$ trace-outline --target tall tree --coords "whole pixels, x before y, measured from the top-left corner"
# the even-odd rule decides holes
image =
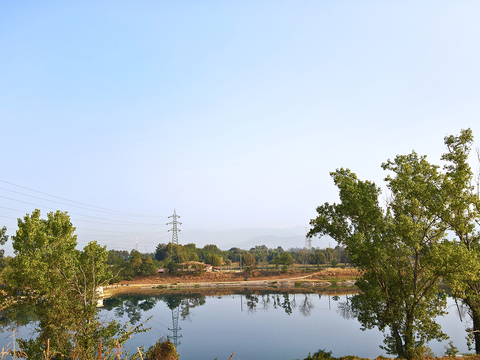
[[[385,337],[383,348],[392,354],[411,359],[416,357],[423,344],[429,340],[446,338],[433,319],[444,312],[445,299],[438,295],[438,285],[446,263],[442,255],[443,247],[439,245],[444,238],[445,230],[437,214],[427,209],[425,205],[439,199],[438,185],[442,179],[437,167],[428,163],[425,158],[413,153],[406,156],[399,156],[393,161],[383,164],[383,168],[394,173],[386,179],[392,197],[383,209],[379,203],[380,190],[373,182],[360,180],[350,170],[340,169],[331,174],[336,185],[339,189],[340,204],[327,203],[317,208],[318,217],[310,222],[313,227],[309,235],[329,235],[346,248],[353,264],[363,270],[363,275],[357,283],[362,293],[354,297],[353,302],[363,328],[377,327],[382,331],[391,330]],[[427,187],[424,179],[430,179]]]
[[[46,220],[40,218],[40,211],[36,210],[30,215],[26,215],[23,220],[18,219],[18,229],[15,236],[12,236],[12,244],[15,256],[10,262],[12,270],[11,277],[7,283],[13,288],[16,293],[20,292],[26,296],[19,299],[19,301],[31,301],[37,304],[36,309],[40,318],[38,343],[45,343],[49,339],[51,346],[58,351],[65,353],[70,350],[67,334],[73,326],[73,321],[68,308],[69,298],[66,284],[61,270],[70,269],[75,251],[76,237],[73,233],[75,229],[66,214],[59,211],[55,213],[49,213]],[[29,342],[30,346],[31,349],[34,342]]]
[[[470,152],[473,141],[473,135],[471,129],[461,131],[459,136],[450,135],[445,138],[445,144],[448,150],[441,158],[448,163],[444,166],[445,172],[445,178],[443,184],[443,196],[442,201],[443,207],[441,213],[442,218],[455,238],[452,244],[451,262],[457,264],[459,270],[446,277],[454,296],[461,299],[467,304],[473,323],[472,328],[467,330],[469,334],[469,345],[473,339],[476,353],[480,355],[480,234],[478,230],[480,223],[480,199],[474,185],[474,175],[468,162]]]
[[[105,247],[101,247],[95,242],[89,243],[82,252],[75,249],[77,244],[75,230],[66,212],[49,212],[46,219],[41,219],[39,209],[18,220],[18,229],[12,240],[15,257],[10,261],[11,270],[8,281],[12,295],[21,295],[16,297],[16,302],[34,304],[39,319],[38,338],[23,342],[29,358],[40,358],[49,339],[51,349],[56,350],[58,358],[72,354],[74,345],[76,354],[82,358],[92,358],[100,339],[107,345],[113,346],[113,336],[121,330],[115,321],[105,324],[100,323],[96,317],[97,311],[96,306],[98,297],[97,287],[109,280],[110,275],[106,263],[108,255]]]

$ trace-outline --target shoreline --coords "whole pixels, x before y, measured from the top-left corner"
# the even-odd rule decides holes
[[[341,290],[350,292],[354,292],[358,291],[355,285],[355,279],[351,279],[353,275],[344,276],[341,269],[329,269],[330,274],[325,274],[325,270],[301,276],[276,275],[269,278],[266,276],[257,276],[260,278],[251,280],[229,279],[229,281],[217,281],[208,277],[188,277],[156,278],[136,279],[136,281],[130,282],[123,281],[117,284],[114,284],[103,287],[103,298],[107,298],[118,294],[129,293],[142,293],[146,292],[169,293],[178,293],[179,291],[196,292],[214,292],[221,289],[225,293],[249,290],[263,290],[286,291],[298,290],[302,292],[327,292]],[[340,278],[345,276],[345,280]],[[239,277],[247,277],[243,275]]]

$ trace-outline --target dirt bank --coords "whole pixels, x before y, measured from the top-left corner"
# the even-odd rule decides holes
[[[227,292],[237,288],[260,289],[305,289],[309,288],[313,291],[315,289],[340,288],[349,288],[354,287],[355,280],[361,274],[355,269],[328,268],[317,272],[308,273],[298,270],[285,273],[278,271],[256,271],[247,273],[229,272],[218,272],[206,273],[199,275],[184,274],[180,275],[165,275],[142,277],[136,277],[130,281],[123,281],[119,283],[105,287],[105,296],[110,296],[115,294],[143,290],[184,291],[195,290],[209,291],[215,289],[222,289]]]

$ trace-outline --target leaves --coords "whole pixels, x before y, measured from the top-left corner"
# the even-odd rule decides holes
[[[438,285],[443,275],[455,271],[450,261],[453,256],[458,256],[446,242],[446,235],[449,227],[443,218],[443,200],[445,196],[445,180],[449,176],[440,172],[439,166],[430,164],[425,157],[413,152],[408,155],[401,155],[382,164],[382,168],[391,173],[385,178],[390,195],[388,203],[382,208],[379,203],[380,190],[373,182],[360,180],[354,173],[347,169],[340,169],[330,174],[339,190],[340,204],[327,203],[317,208],[318,216],[311,221],[312,229],[308,235],[329,235],[339,243],[345,246],[353,264],[363,270],[363,277],[356,283],[363,292],[353,298],[352,304],[363,329],[377,327],[383,331],[389,331],[385,338],[385,348],[389,353],[411,358],[428,340],[446,338],[440,327],[433,319],[444,312],[445,298],[439,295]]]
[[[125,337],[139,331],[139,327],[130,330],[122,329],[115,321],[105,324],[98,321],[96,304],[98,297],[97,288],[109,281],[112,275],[107,264],[108,254],[105,248],[92,241],[81,252],[75,249],[77,244],[75,230],[67,213],[58,211],[47,214],[47,219],[40,219],[40,210],[36,210],[18,221],[18,230],[12,240],[16,257],[10,261],[11,269],[7,283],[10,285],[10,293],[15,296],[18,304],[27,303],[34,304],[36,313],[39,319],[37,330],[39,334],[37,338],[24,342],[26,352],[32,357],[42,353],[48,341],[52,349],[60,356],[71,353],[75,345],[75,354],[83,358],[93,358],[100,339],[113,347],[117,340],[122,344]],[[114,338],[118,334],[118,339]]]

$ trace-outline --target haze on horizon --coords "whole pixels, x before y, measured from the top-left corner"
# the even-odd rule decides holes
[[[300,239],[317,206],[337,199],[337,191],[328,173],[344,166],[383,187],[382,161],[415,150],[437,164],[444,149],[443,136],[459,133],[461,128],[472,128],[474,135],[480,137],[479,119],[480,109],[480,3],[475,1],[365,2],[336,3],[313,1],[182,2],[148,1],[17,2],[8,0],[0,3],[0,101],[2,172],[0,179],[0,226],[7,226],[9,236],[16,232],[16,219],[39,208],[44,216],[51,210],[68,211],[77,230],[79,247],[94,239],[111,249],[133,249],[138,235],[140,251],[152,251],[159,242],[169,242],[168,217],[177,209],[184,234],[203,232],[232,234],[239,229],[272,229],[269,235],[294,231]],[[232,247],[230,239],[218,240],[219,248]],[[313,246],[326,247],[326,240],[314,240]]]

